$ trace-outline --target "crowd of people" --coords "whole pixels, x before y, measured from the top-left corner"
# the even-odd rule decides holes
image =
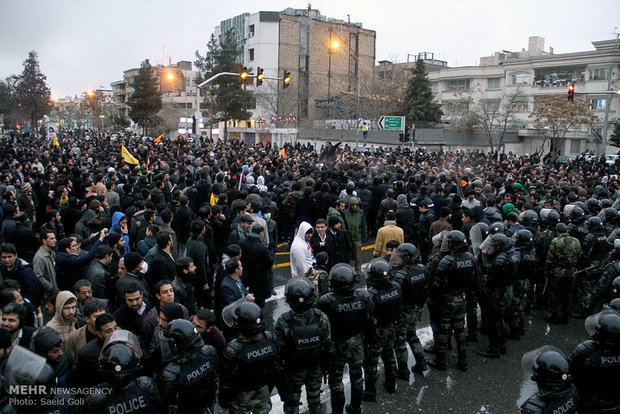
[[[591,337],[567,357],[557,348],[544,347],[523,355],[523,366],[540,388],[522,407],[523,413],[620,413],[620,401],[612,380],[620,369],[620,181],[618,167],[592,157],[580,157],[566,164],[536,155],[488,154],[477,151],[437,152],[386,147],[359,152],[340,141],[316,150],[312,145],[288,144],[280,149],[260,144],[250,148],[241,142],[161,140],[130,136],[117,140],[105,135],[67,132],[51,142],[28,136],[3,136],[0,151],[0,311],[0,413],[43,412],[213,412],[216,403],[234,413],[269,413],[273,388],[277,388],[286,413],[299,413],[301,390],[305,386],[309,413],[321,413],[321,381],[328,380],[331,413],[361,413],[363,401],[377,401],[378,363],[383,361],[385,391],[395,393],[399,381],[432,369],[447,370],[452,343],[456,344],[457,369],[467,371],[467,343],[489,338],[483,357],[500,358],[509,351],[505,340],[517,340],[528,334],[525,322],[533,310],[540,310],[548,324],[567,324],[569,317],[584,319]],[[273,327],[266,326],[262,308],[274,292],[274,263],[277,249],[290,250],[290,277],[284,291],[290,310],[279,317]],[[424,349],[415,331],[424,308],[428,309],[434,341],[432,348]],[[15,385],[45,385],[47,391],[30,405],[17,398]],[[92,390],[84,398],[60,401],[59,387],[77,395],[85,386]],[[362,248],[374,238],[373,261],[363,264]],[[346,365],[351,384],[351,396],[347,405],[343,384]],[[126,157],[121,147],[129,149],[134,159]],[[415,358],[409,362],[407,345]]]

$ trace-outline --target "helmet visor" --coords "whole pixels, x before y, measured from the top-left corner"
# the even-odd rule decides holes
[[[237,318],[236,311],[237,307],[243,303],[248,302],[247,298],[241,298],[236,301],[224,307],[222,311],[222,319],[228,328],[233,328],[235,322]]]
[[[12,349],[7,361],[5,372],[7,391],[11,385],[32,385],[36,384],[42,373],[48,368],[45,358],[36,354],[29,350],[16,344]]]
[[[100,355],[104,353],[107,348],[115,344],[122,344],[126,345],[131,348],[138,358],[142,358],[143,353],[137,336],[131,332],[126,330],[118,330],[113,333],[104,343]]]
[[[544,346],[528,352],[523,355],[521,363],[523,371],[531,376],[533,375],[537,364],[538,357],[542,354],[549,351],[553,351],[557,352],[562,355],[564,354],[557,348],[549,345],[544,345]]]

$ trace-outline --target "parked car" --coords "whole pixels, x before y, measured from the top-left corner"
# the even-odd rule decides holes
[[[615,165],[616,162],[619,156],[617,155],[606,155],[605,158],[606,161],[605,161],[607,165],[611,166]]]

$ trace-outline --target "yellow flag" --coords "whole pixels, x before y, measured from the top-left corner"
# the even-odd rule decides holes
[[[154,142],[157,144],[159,144],[161,141],[164,135],[165,134],[162,134],[156,138]]]
[[[123,160],[129,164],[132,164],[139,165],[139,161],[129,152],[123,144],[122,143],[121,152],[121,153]]]
[[[60,145],[56,137],[54,137],[53,140],[53,146],[60,146]]]
[[[283,158],[286,158],[286,153],[285,148],[283,148],[280,150],[280,154],[281,154]]]

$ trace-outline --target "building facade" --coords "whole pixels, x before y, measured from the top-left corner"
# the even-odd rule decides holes
[[[310,120],[336,116],[337,98],[343,94],[359,94],[361,84],[372,80],[375,60],[375,32],[362,27],[362,23],[352,23],[325,17],[316,9],[295,9],[289,8],[281,12],[262,11],[254,14],[245,13],[221,22],[215,29],[215,34],[219,39],[228,30],[232,30],[241,48],[238,62],[254,73],[259,68],[263,68],[266,79],[260,87],[256,87],[253,81],[252,87],[256,101],[251,110],[255,122],[272,125],[274,118]],[[292,81],[285,90],[281,80],[268,78],[282,78],[285,71],[290,72]]]

